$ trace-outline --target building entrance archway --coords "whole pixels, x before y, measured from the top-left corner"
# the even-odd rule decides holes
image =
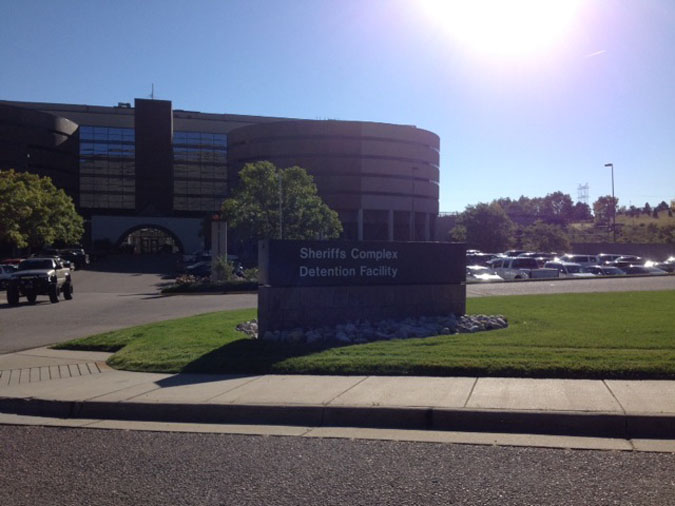
[[[122,251],[129,253],[140,254],[155,254],[166,253],[171,254],[184,252],[184,248],[179,238],[170,230],[162,226],[149,224],[136,226],[126,231],[120,238],[117,243],[118,248]]]

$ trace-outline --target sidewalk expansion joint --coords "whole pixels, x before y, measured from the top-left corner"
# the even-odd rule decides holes
[[[336,395],[331,399],[324,403],[325,406],[331,405],[331,403],[332,403],[341,396],[345,394],[370,378],[372,376],[367,376],[362,379],[342,392]]]

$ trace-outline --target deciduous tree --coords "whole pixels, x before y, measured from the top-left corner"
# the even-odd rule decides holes
[[[79,242],[84,232],[83,219],[76,211],[72,199],[61,189],[56,188],[49,177],[41,177],[30,172],[0,171],[0,240],[18,248],[29,247],[36,248],[59,241],[72,244]]]
[[[239,172],[240,182],[232,196],[223,203],[222,210],[223,216],[233,228],[237,229],[252,239],[302,239],[337,238],[343,230],[336,212],[330,209],[320,197],[312,177],[302,168],[297,166],[281,169],[266,160],[248,164]]]
[[[483,202],[473,206],[469,204],[458,220],[458,225],[453,235],[457,238],[457,233],[461,231],[467,244],[472,247],[478,248],[484,251],[497,252],[506,250],[511,242],[514,228],[513,222],[499,204],[495,203],[489,204]]]
[[[618,198],[607,195],[609,196],[600,196],[593,204],[594,214],[596,223],[603,225],[609,225],[612,219],[615,215],[618,203]]]
[[[541,221],[537,221],[536,223],[524,229],[522,239],[523,248],[535,251],[557,251],[555,252],[569,251],[571,247],[569,239],[562,227],[555,225],[545,223]]]

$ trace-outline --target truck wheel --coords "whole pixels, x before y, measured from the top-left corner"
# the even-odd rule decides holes
[[[58,288],[56,285],[52,285],[49,290],[49,294],[50,302],[53,303],[58,303],[59,301],[59,293]]]
[[[27,292],[26,295],[27,299],[30,304],[35,304],[36,302],[37,294],[36,294],[33,292]]]
[[[9,304],[12,305],[18,305],[19,303],[19,291],[16,287],[12,287],[10,286],[7,290],[7,299]]]
[[[70,301],[73,297],[73,288],[72,281],[65,284],[64,283],[63,290],[63,294],[65,299]]]

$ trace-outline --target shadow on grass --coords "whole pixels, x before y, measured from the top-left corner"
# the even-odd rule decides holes
[[[630,367],[600,368],[585,367],[581,365],[563,366],[534,363],[520,364],[494,362],[481,365],[466,365],[427,363],[422,361],[380,362],[376,360],[333,360],[329,357],[315,362],[310,360],[305,363],[284,363],[288,359],[300,358],[349,346],[336,346],[276,343],[247,339],[243,339],[230,343],[202,356],[182,368],[181,373],[214,375],[238,377],[267,374],[364,375],[397,376],[476,377],[554,378],[559,379],[674,379],[673,371],[657,367],[650,369],[634,369]]]

